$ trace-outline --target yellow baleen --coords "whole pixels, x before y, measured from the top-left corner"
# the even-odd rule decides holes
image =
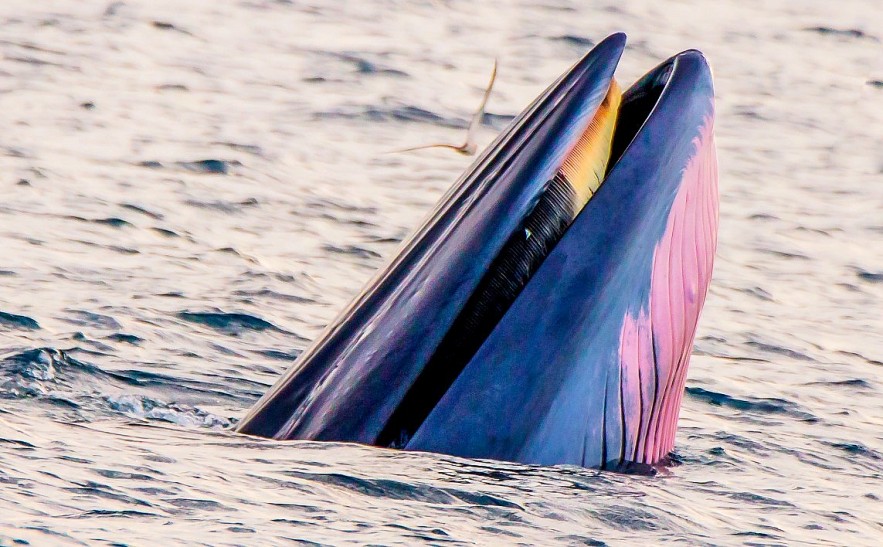
[[[575,215],[581,210],[600,186],[605,176],[610,155],[612,140],[622,93],[615,80],[611,80],[608,92],[592,120],[563,163],[559,171],[564,177],[576,193]]]

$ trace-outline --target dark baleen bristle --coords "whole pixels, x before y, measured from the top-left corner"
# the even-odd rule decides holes
[[[500,320],[536,270],[572,222],[582,205],[578,204],[575,190],[559,171],[549,183],[531,213],[526,217],[521,229],[512,235],[497,257],[419,377],[412,386],[387,423],[376,443],[381,446],[401,447],[413,435]]]

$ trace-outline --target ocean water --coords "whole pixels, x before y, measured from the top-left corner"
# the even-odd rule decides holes
[[[128,0],[111,2],[3,0],[0,8],[0,545],[342,544],[500,544],[881,545],[883,534],[883,14],[876,0],[567,1],[290,1]],[[442,150],[390,155],[392,149],[461,138],[496,57],[501,68],[479,138],[482,145],[597,40],[618,29],[631,37],[617,77],[625,85],[680,49],[701,48],[716,72],[722,227],[714,280],[699,328],[674,455],[654,476],[621,475],[565,466],[537,467],[337,444],[266,441],[237,436],[229,429],[386,260],[471,160]]]

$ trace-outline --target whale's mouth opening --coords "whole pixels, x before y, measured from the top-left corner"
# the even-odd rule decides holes
[[[375,444],[390,447],[403,447],[439,402],[502,318],[531,277],[576,217],[602,184],[607,168],[621,94],[618,84],[612,80],[607,94],[592,118],[588,119],[581,135],[554,174],[546,183],[535,204],[499,252],[417,378],[386,423]]]
[[[622,95],[616,82],[612,81],[606,97],[579,140],[545,188],[534,207],[500,252],[429,360],[393,413],[375,442],[378,446],[403,448],[440,401],[500,321],[521,291],[584,207],[598,190],[611,167],[621,156],[652,111],[668,79],[670,68],[660,67]]]
[[[517,231],[512,235],[416,380],[391,416],[375,443],[380,446],[403,448],[451,386],[502,318],[515,299],[585,205],[600,187],[609,172],[622,156],[652,112],[669,80],[673,64],[659,65],[622,95],[614,80],[599,111],[587,126],[583,136],[548,183],[538,202]]]

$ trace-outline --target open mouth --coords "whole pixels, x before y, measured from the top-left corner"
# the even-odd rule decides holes
[[[623,94],[612,76],[626,43],[622,34],[608,37],[534,101],[471,166],[398,253],[239,424],[239,432],[283,439],[332,440],[520,461],[604,466],[611,460],[647,461],[674,440],[667,430],[678,394],[673,378],[682,372],[710,274],[711,260],[696,255],[673,274],[656,266],[657,254],[672,245],[712,254],[716,231],[716,174],[709,125],[712,118],[710,73],[700,53],[687,51],[657,66]],[[650,325],[648,312],[658,279],[677,281],[690,301],[670,314],[671,324]],[[631,324],[638,324],[637,358],[630,354]],[[653,341],[657,331],[673,336],[678,348]],[[677,300],[671,293],[654,306],[657,315]],[[651,430],[660,438],[643,443],[640,452],[633,446]],[[671,216],[676,208],[683,226],[673,226]],[[653,401],[646,401],[648,382],[653,383]],[[704,231],[695,244],[693,229]],[[657,358],[657,345],[668,352]]]
[[[603,101],[578,140],[539,194],[535,204],[512,235],[507,240],[420,374],[392,415],[376,441],[377,445],[400,448],[404,446],[467,364],[576,217],[602,184],[607,168],[621,94],[619,87],[613,79]]]
[[[444,395],[515,300],[546,257],[601,186],[604,180],[650,115],[665,87],[672,68],[672,62],[667,62],[652,71],[623,93],[613,78],[604,99],[576,142],[539,195],[535,204],[497,256],[418,377],[394,412],[376,440],[374,444],[395,448],[403,448]]]

